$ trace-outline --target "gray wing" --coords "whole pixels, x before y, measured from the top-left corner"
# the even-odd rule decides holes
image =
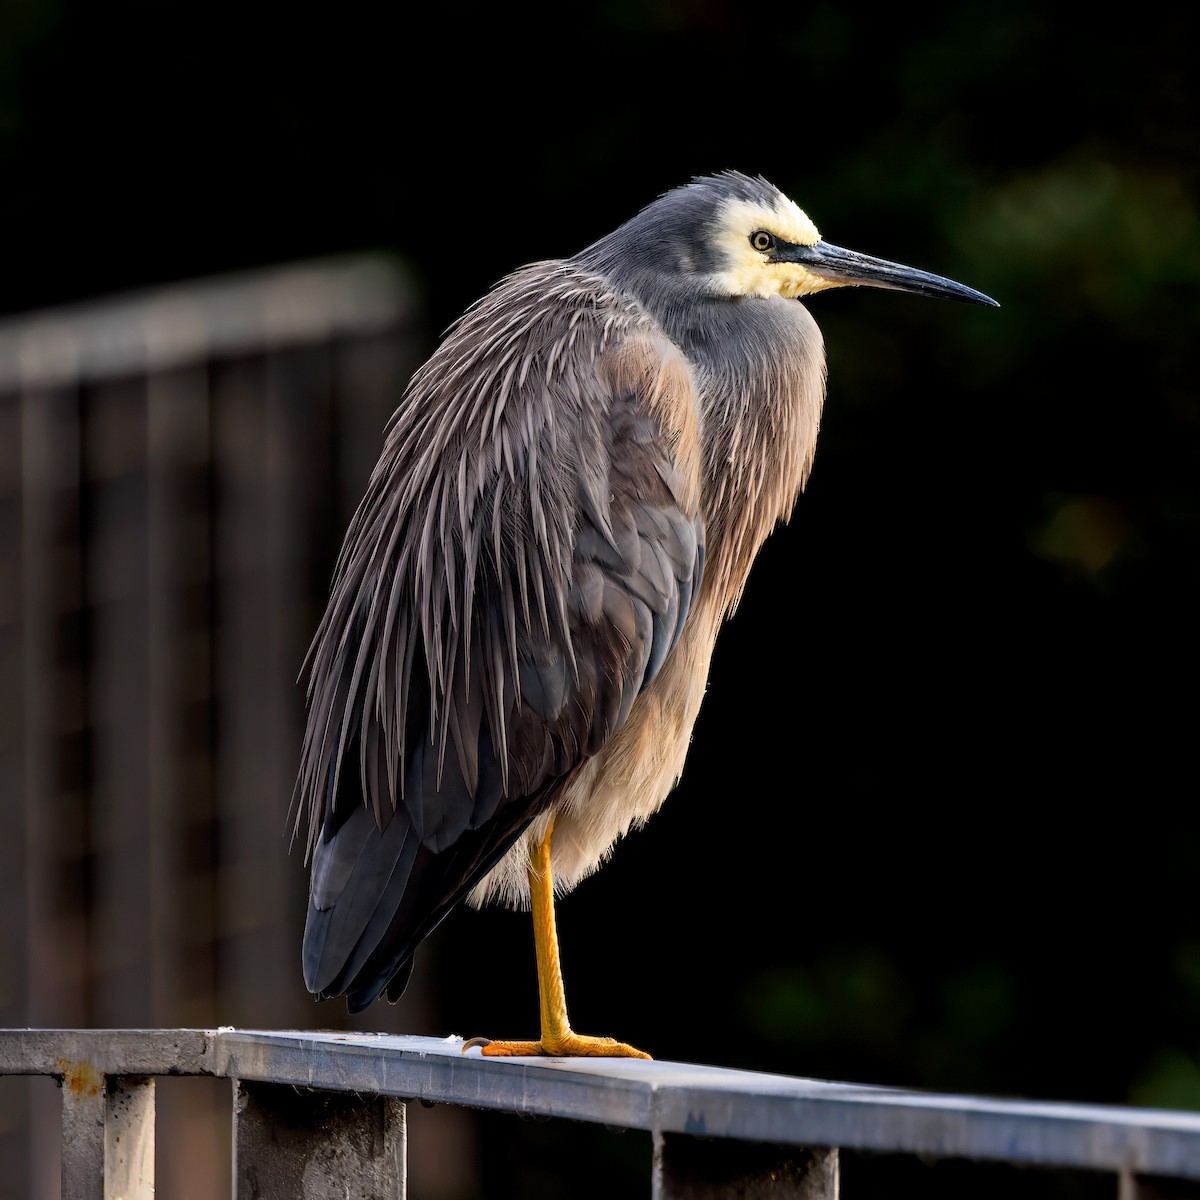
[[[297,822],[306,814],[313,871],[303,953],[306,984],[323,998],[347,993],[354,1012],[386,990],[394,1000],[403,988],[416,946],[512,845],[574,770],[613,736],[678,639],[700,582],[704,544],[693,446],[684,445],[680,427],[695,423],[691,377],[672,345],[636,310],[572,267],[546,263],[514,275],[465,316],[411,385],[340,555],[331,598],[311,652],[308,718],[297,790]]]

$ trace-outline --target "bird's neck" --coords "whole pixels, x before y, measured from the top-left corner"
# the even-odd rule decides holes
[[[751,299],[717,299],[655,314],[692,363],[699,390],[702,415],[707,556],[705,588],[713,587],[723,609],[735,606],[760,545],[778,522],[787,520],[810,472],[825,392],[825,360],[823,340],[815,322],[798,301]]]

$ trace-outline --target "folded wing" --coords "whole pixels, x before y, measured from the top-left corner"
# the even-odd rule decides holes
[[[619,729],[679,638],[700,582],[704,549],[695,457],[695,400],[691,376],[677,351],[635,306],[608,293],[599,280],[564,264],[539,264],[509,278],[467,314],[410,385],[340,555],[329,605],[310,653],[309,708],[295,807],[297,826],[306,818],[312,870],[303,959],[306,985],[322,998],[346,994],[354,1012],[386,991],[394,1000],[404,988],[416,946],[500,859],[574,771]]]

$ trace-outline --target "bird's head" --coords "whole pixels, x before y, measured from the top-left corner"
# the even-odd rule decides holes
[[[766,180],[731,172],[699,178],[660,197],[642,212],[579,256],[579,260],[606,273],[671,280],[681,288],[713,296],[798,298],[831,288],[850,286],[874,287],[996,306],[996,302],[980,292],[937,275],[835,246],[823,240],[815,224],[794,202]]]

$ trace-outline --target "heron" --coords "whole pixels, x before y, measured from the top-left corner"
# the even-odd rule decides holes
[[[568,1020],[554,903],[605,862],[620,839],[659,810],[681,775],[719,630],[734,609],[765,537],[789,517],[810,473],[827,384],[823,337],[802,300],[828,288],[864,286],[991,305],[996,301],[950,279],[829,244],[798,205],[766,179],[731,171],[697,178],[660,196],[631,219],[570,258],[534,262],[508,275],[463,313],[411,379],[385,432],[383,450],[341,546],[326,607],[307,658],[307,718],[295,791],[293,836],[305,825],[310,891],[302,953],[305,985],[321,1000],[345,995],[350,1012],[402,995],[419,946],[456,905],[496,902],[532,910],[541,1018],[536,1041],[470,1040],[486,1055],[649,1056],[623,1041],[575,1033]]]

